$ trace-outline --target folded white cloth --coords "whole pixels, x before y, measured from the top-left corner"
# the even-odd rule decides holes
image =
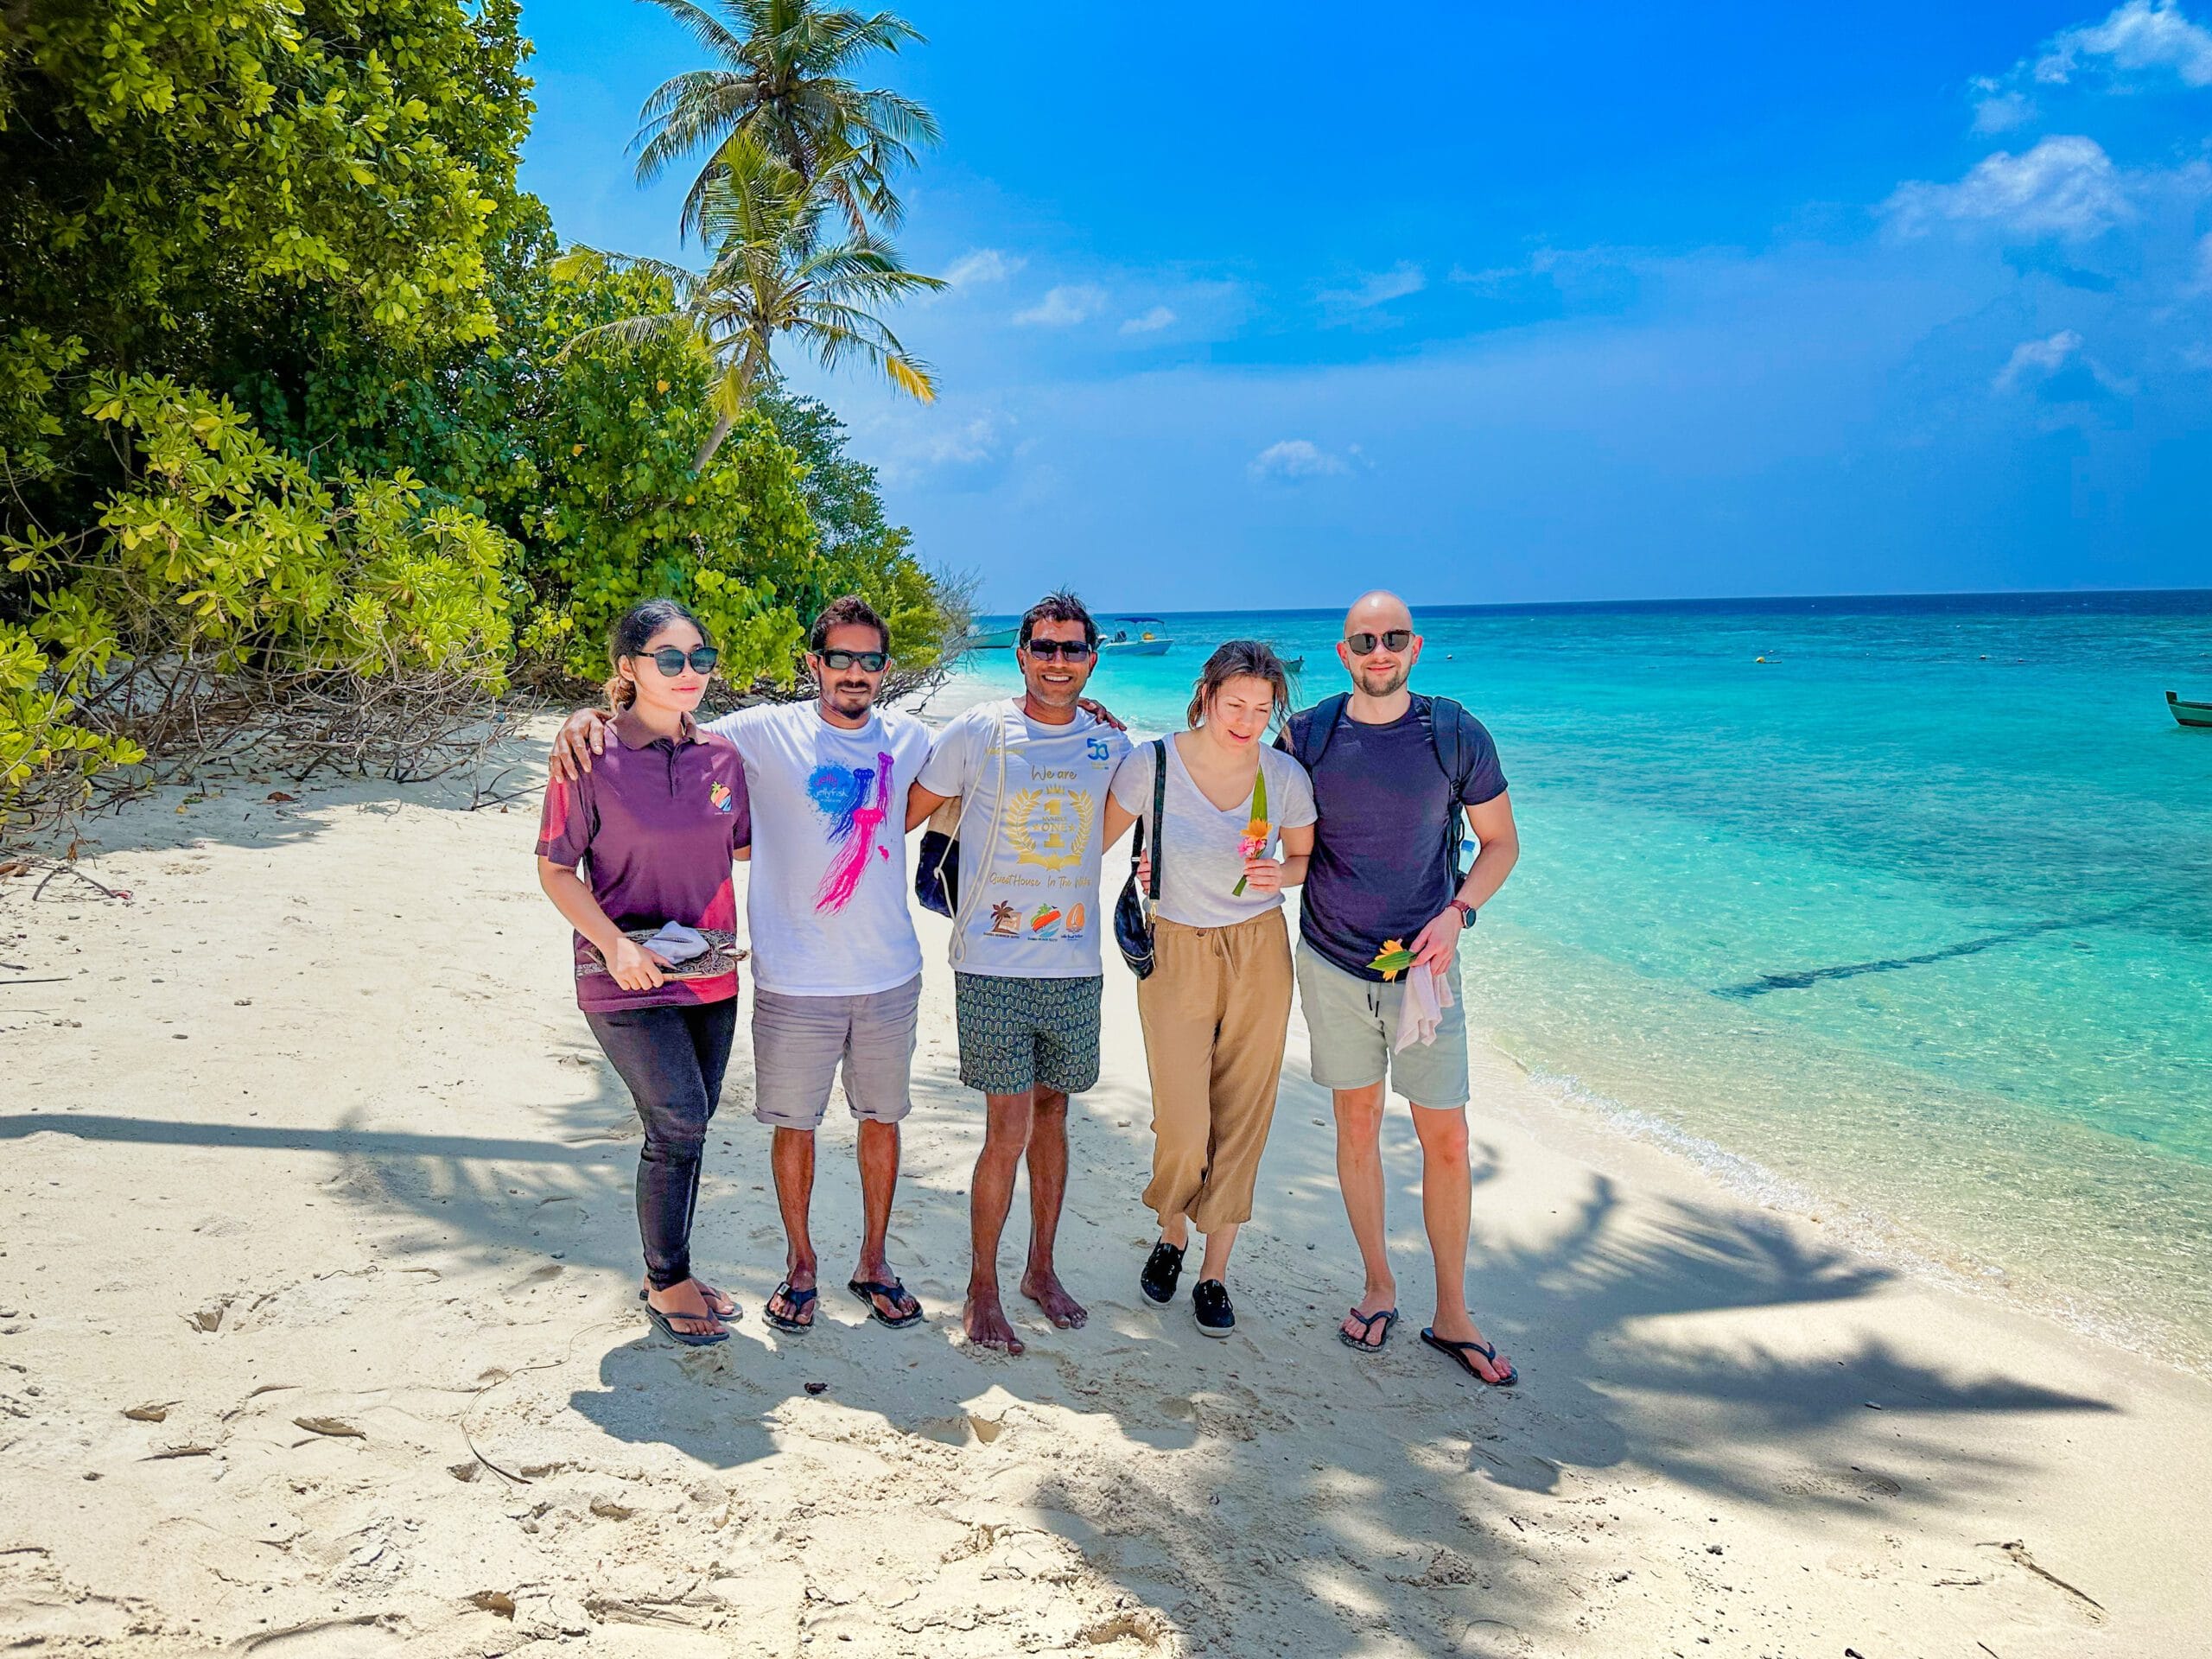
[[[709,941],[701,934],[690,927],[671,922],[664,925],[656,933],[642,942],[644,947],[671,965],[677,965],[705,954],[712,948]]]
[[[1394,1052],[1402,1052],[1417,1044],[1432,1045],[1442,1018],[1442,1010],[1454,1002],[1450,983],[1434,968],[1423,964],[1410,969],[1401,1006]]]

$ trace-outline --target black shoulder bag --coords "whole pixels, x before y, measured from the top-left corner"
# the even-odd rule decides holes
[[[1145,823],[1141,817],[1135,826],[1131,871],[1118,898],[1113,919],[1116,944],[1133,974],[1141,981],[1149,976],[1154,965],[1153,912],[1157,904],[1161,877],[1160,825],[1163,818],[1166,772],[1166,739],[1154,741],[1154,778],[1152,815],[1152,857],[1148,887],[1141,892],[1135,869],[1145,850]]]

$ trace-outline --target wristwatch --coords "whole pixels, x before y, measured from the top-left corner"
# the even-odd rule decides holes
[[[1463,931],[1475,925],[1477,915],[1475,908],[1455,896],[1450,902],[1449,907],[1461,912]]]

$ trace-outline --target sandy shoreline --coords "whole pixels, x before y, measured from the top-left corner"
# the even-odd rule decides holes
[[[1030,1356],[982,1359],[957,1344],[976,1102],[957,1086],[941,924],[927,918],[925,1030],[893,1255],[931,1322],[892,1334],[834,1300],[810,1338],[776,1339],[758,1317],[781,1256],[742,1036],[701,1199],[700,1256],[748,1310],[732,1344],[680,1354],[635,1315],[634,1118],[568,996],[559,925],[532,879],[536,794],[470,814],[447,791],[346,785],[276,804],[245,783],[191,804],[173,791],[100,823],[86,867],[128,905],[73,881],[0,881],[0,1005],[6,1230],[0,1287],[0,1631],[26,1651],[494,1654],[563,1645],[598,1653],[1599,1654],[2140,1655],[2191,1651],[2212,1612],[2212,1385],[1879,1263],[1729,1192],[1682,1159],[1560,1110],[1500,1055],[1477,1056],[1477,1311],[1527,1377],[1512,1395],[1467,1389],[1410,1336],[1424,1305],[1411,1128],[1391,1122],[1392,1217],[1408,1329],[1370,1363],[1329,1335],[1358,1277],[1335,1192],[1327,1103],[1294,1057],[1238,1272],[1239,1335],[1217,1344],[1137,1295],[1148,1109],[1129,981],[1109,969],[1106,1077],[1079,1107],[1063,1270],[1093,1322],[1061,1334],[1016,1303]],[[816,1209],[826,1278],[845,1268],[857,1217],[848,1122],[833,1110]]]

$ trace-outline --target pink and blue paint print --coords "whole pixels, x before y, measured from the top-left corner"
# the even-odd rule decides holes
[[[889,811],[893,756],[879,752],[874,768],[821,766],[809,777],[808,791],[814,806],[828,819],[826,838],[834,852],[817,893],[817,912],[842,912],[853,896],[873,855],[888,861],[891,849],[878,844],[878,834]]]

